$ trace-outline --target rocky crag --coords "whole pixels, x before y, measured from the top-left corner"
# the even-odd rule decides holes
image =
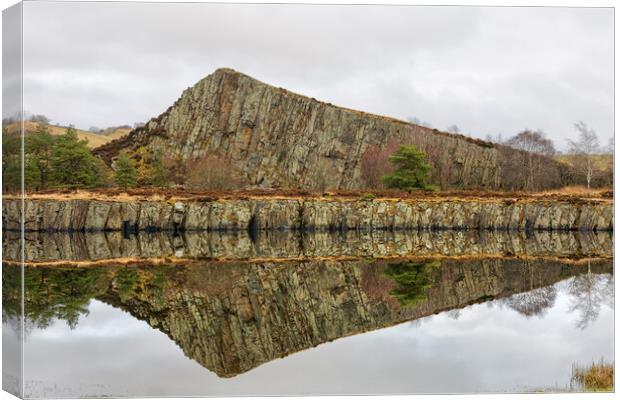
[[[163,113],[124,137],[99,147],[94,152],[109,163],[121,151],[145,147],[152,152],[160,148],[168,158],[187,161],[214,153],[228,158],[247,178],[251,185],[265,187],[358,189],[363,187],[361,172],[361,157],[370,146],[384,147],[389,142],[413,144],[428,154],[432,170],[432,182],[443,188],[486,188],[495,189],[520,188],[515,174],[532,157],[542,173],[537,175],[530,189],[540,189],[564,186],[570,182],[569,167],[550,158],[534,155],[484,141],[447,133],[394,119],[339,107],[268,85],[231,69],[219,69],[183,92],[180,98]]]
[[[524,200],[483,198],[462,200],[454,199],[361,199],[318,197],[296,198],[274,197],[207,200],[147,201],[120,201],[88,199],[25,199],[24,204],[24,230],[29,231],[179,231],[246,231],[293,230],[314,231],[431,230],[454,229],[533,231],[539,230],[613,231],[613,201],[592,199],[568,201]],[[3,230],[20,230],[21,200],[6,198],[2,208]]]

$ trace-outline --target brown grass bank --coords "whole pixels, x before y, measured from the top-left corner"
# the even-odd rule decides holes
[[[337,190],[315,191],[292,189],[249,189],[225,191],[211,191],[176,188],[161,189],[148,187],[123,189],[117,188],[82,189],[75,190],[67,189],[50,189],[26,193],[26,197],[36,199],[71,199],[114,200],[118,201],[127,200],[206,200],[264,198],[275,198],[354,199],[362,199],[366,200],[381,199],[460,200],[489,200],[498,199],[508,201],[567,201],[573,203],[578,203],[584,201],[613,201],[613,189],[587,189],[580,187],[569,187],[553,191],[535,192],[515,192],[472,190],[457,190],[433,192],[425,191],[406,192],[395,190]],[[18,194],[4,193],[5,198],[16,198]]]
[[[577,364],[573,364],[572,373],[571,384],[575,384],[587,391],[604,392],[610,392],[614,391],[614,366],[613,362],[608,362],[602,359],[598,362],[594,362],[590,365],[586,366],[582,366]]]

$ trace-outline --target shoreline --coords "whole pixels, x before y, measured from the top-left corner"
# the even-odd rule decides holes
[[[34,192],[24,192],[23,200],[92,200],[122,202],[147,201],[204,201],[263,199],[294,199],[334,201],[374,200],[391,201],[411,201],[415,200],[434,201],[487,201],[491,202],[510,201],[560,201],[576,203],[588,202],[613,203],[613,191],[608,189],[594,189],[588,192],[555,190],[536,192],[470,190],[416,191],[410,193],[396,190],[336,190],[314,191],[294,189],[252,189],[223,191],[219,190],[205,190],[142,188],[123,189],[113,188],[101,188],[97,189],[50,189]],[[8,200],[21,199],[20,193],[3,193],[3,198]]]

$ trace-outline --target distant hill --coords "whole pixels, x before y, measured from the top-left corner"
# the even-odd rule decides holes
[[[613,169],[613,154],[599,154],[594,156],[594,168],[601,171]],[[575,164],[575,156],[569,154],[555,155],[555,159],[560,162],[566,163],[567,165],[574,166]]]
[[[95,148],[105,144],[115,139],[121,138],[129,133],[131,129],[129,128],[116,128],[112,133],[105,135],[82,130],[76,129],[79,138],[87,140],[89,148]],[[47,124],[48,130],[52,135],[61,135],[65,133],[68,127],[49,124]],[[29,121],[25,121],[24,125],[26,134],[34,132],[38,126],[38,122]],[[19,132],[20,126],[19,122],[15,122],[7,125],[7,129],[8,133],[15,133]]]
[[[142,147],[150,151],[162,150],[167,158],[187,162],[213,154],[226,159],[246,177],[250,185],[266,188],[337,189],[364,189],[361,164],[365,153],[374,147],[385,147],[390,143],[412,144],[427,154],[431,165],[431,182],[443,188],[520,189],[524,181],[525,165],[532,165],[532,157],[538,170],[530,190],[557,188],[571,183],[571,167],[549,157],[534,155],[490,142],[441,131],[395,119],[340,107],[269,85],[236,71],[224,68],[217,70],[183,92],[178,100],[163,113],[125,136],[95,149],[95,153],[109,163],[122,151],[132,151]],[[228,168],[220,163],[216,168]]]

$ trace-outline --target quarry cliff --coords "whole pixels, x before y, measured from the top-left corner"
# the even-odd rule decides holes
[[[535,155],[500,145],[456,134],[452,134],[387,117],[339,107],[272,86],[230,69],[219,69],[183,92],[180,98],[163,113],[125,136],[95,149],[95,154],[109,163],[122,151],[133,151],[141,147],[151,151],[161,150],[167,158],[187,162],[213,153],[226,158],[247,178],[248,185],[266,188],[347,189],[363,189],[361,162],[364,152],[372,146],[385,147],[390,143],[412,144],[427,154],[431,168],[431,182],[442,188],[466,188],[509,189],[519,188],[518,174],[529,157],[534,157],[543,173],[537,174],[532,190],[559,187],[570,183],[570,167],[547,157]]]

